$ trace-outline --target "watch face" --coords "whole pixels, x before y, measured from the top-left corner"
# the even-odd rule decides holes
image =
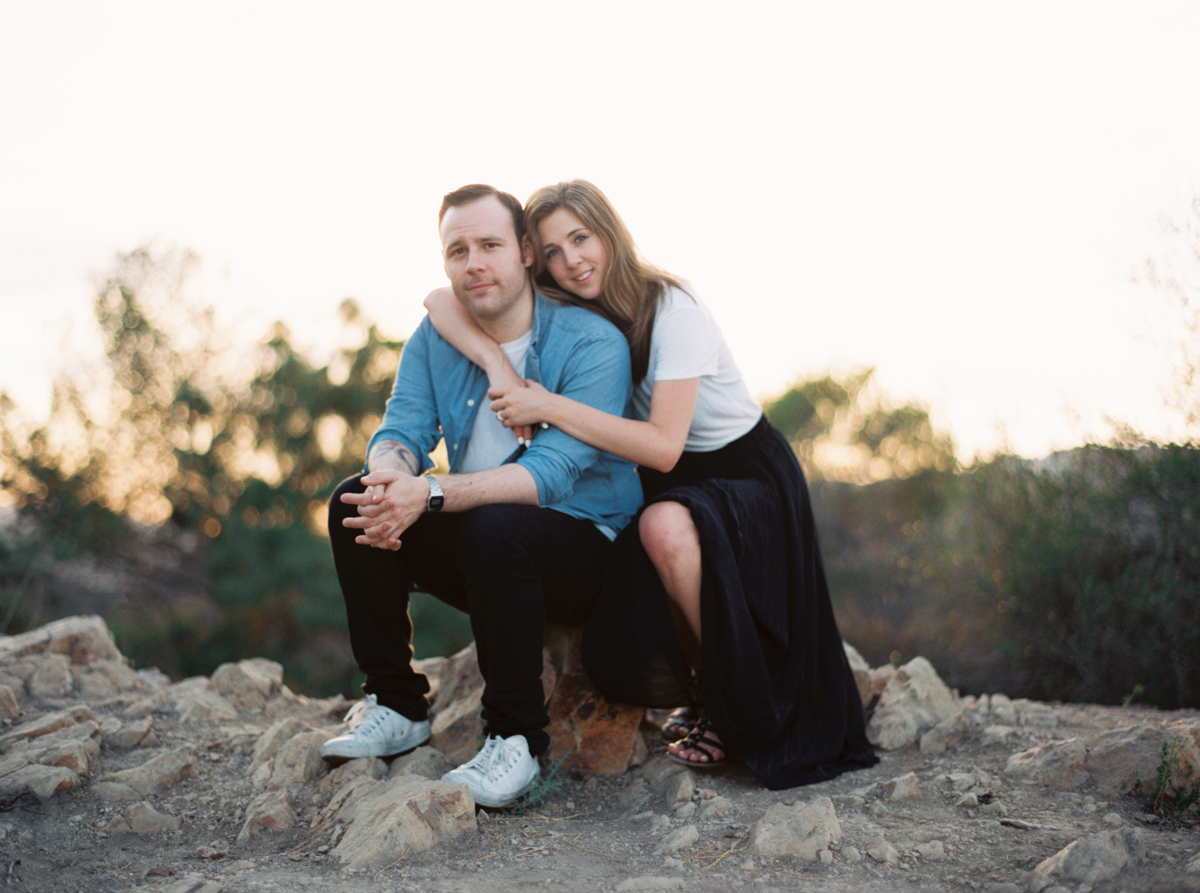
[[[427,476],[430,490],[427,500],[427,510],[432,512],[441,510],[444,503],[444,495],[441,487],[435,477],[431,476]]]

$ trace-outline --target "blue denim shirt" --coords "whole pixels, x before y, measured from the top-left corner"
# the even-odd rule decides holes
[[[426,317],[406,344],[382,424],[372,437],[368,450],[381,440],[397,440],[423,459],[422,472],[434,466],[428,456],[441,437],[445,438],[451,473],[455,473],[466,450],[477,410],[488,411],[487,375],[440,336]],[[532,330],[524,377],[537,381],[551,391],[617,416],[627,414],[632,390],[628,344],[615,326],[588,310],[555,302],[535,292]],[[620,531],[628,523],[642,502],[641,486],[632,463],[595,448],[553,427],[538,432],[529,448],[517,448],[504,463],[515,462],[525,468],[536,482],[540,505]]]

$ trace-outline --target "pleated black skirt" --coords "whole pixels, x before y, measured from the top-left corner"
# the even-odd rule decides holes
[[[709,716],[726,747],[742,757],[757,778],[771,790],[826,781],[846,771],[870,766],[879,761],[866,738],[863,707],[846,658],[831,604],[805,478],[789,443],[764,417],[748,434],[715,452],[684,454],[673,470],[665,474],[641,468],[646,504],[667,500],[688,506],[699,533],[704,561],[701,599],[703,699]],[[641,544],[637,518],[618,536],[607,567],[602,594],[584,630],[583,655],[586,670],[599,691],[610,701],[668,708],[689,703],[689,673],[678,642],[666,593]]]

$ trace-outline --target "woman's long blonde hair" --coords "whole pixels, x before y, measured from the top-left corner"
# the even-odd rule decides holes
[[[538,189],[528,200],[524,208],[527,230],[535,245],[534,276],[539,290],[563,301],[587,308],[599,313],[617,326],[629,341],[634,383],[640,382],[647,374],[651,338],[659,302],[667,286],[684,288],[677,278],[651,264],[641,256],[625,223],[601,190],[586,180],[578,179]],[[601,240],[609,259],[600,297],[586,301],[560,288],[547,269],[538,232],[539,223],[560,207],[570,210]]]

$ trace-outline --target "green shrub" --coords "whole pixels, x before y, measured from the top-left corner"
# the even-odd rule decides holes
[[[972,471],[968,498],[974,501],[976,545],[984,563],[982,579],[990,580],[1003,611],[1003,630],[1010,648],[1034,674],[1031,695],[1118,704],[1140,685],[1146,700],[1163,707],[1195,706],[1200,700],[1200,540],[1195,533],[1200,516],[1200,448],[1174,445],[1131,448],[1091,446],[1058,456],[1040,466],[1013,459],[997,460]]]

